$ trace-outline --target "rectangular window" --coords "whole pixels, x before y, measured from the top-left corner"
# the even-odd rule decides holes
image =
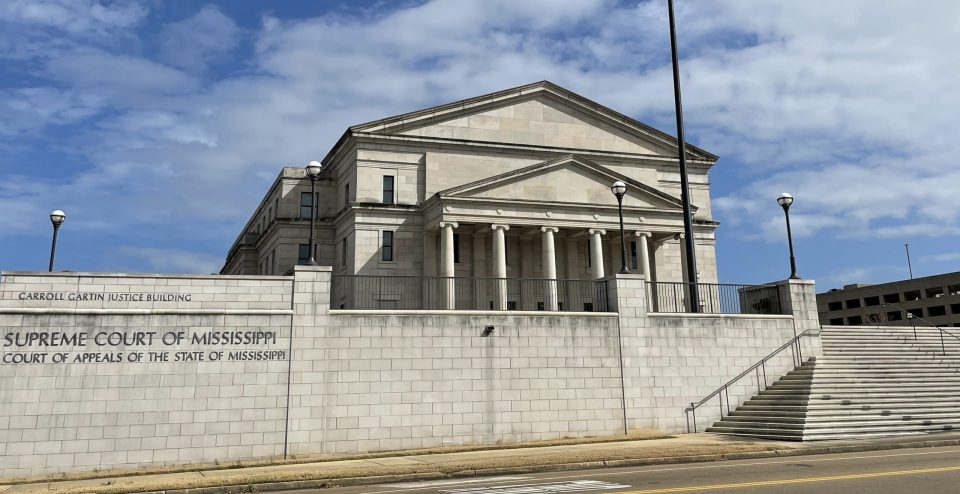
[[[341,245],[341,267],[345,267],[347,264],[347,239],[346,237],[342,240]]]
[[[863,324],[861,316],[852,316],[847,318],[848,324],[851,325],[861,325]]]
[[[870,297],[866,297],[864,300],[865,306],[875,306],[880,305],[880,303],[879,296],[874,296]]]
[[[828,310],[831,311],[837,311],[842,310],[842,302],[838,301],[834,301],[836,302],[829,302],[828,305]]]
[[[909,309],[906,311],[914,317],[923,317],[923,313],[922,308],[918,308],[914,309]]]
[[[350,200],[350,186],[349,182],[345,184],[344,189],[344,197],[343,208],[347,208],[349,206]]]
[[[925,290],[926,298],[938,298],[944,296],[944,291],[942,287],[937,287],[933,288],[929,288]]]
[[[593,303],[591,302],[584,302],[583,305],[583,311],[586,312],[593,312]]]
[[[507,304],[507,310],[508,310],[512,311],[517,310],[517,302],[515,301],[508,301]]]
[[[312,197],[311,193],[307,192],[301,192],[300,199],[300,213],[299,217],[302,219],[310,219],[311,217],[313,204]]]
[[[394,231],[382,231],[381,261],[393,261],[394,241]]]
[[[861,307],[860,299],[851,299],[853,300],[848,300],[846,301],[846,305],[847,309],[853,309]]]
[[[950,296],[960,295],[960,285],[950,285],[948,288],[948,292]]]
[[[454,263],[461,263],[460,250],[460,234],[454,232],[453,237],[453,247]]]
[[[630,241],[631,268],[635,270],[638,269],[638,247],[636,241]]]
[[[952,304],[950,305],[952,314],[960,314],[960,303],[956,304]]]
[[[914,290],[916,291],[912,291],[906,292],[904,293],[904,297],[905,301],[914,301],[919,300],[921,299],[921,295],[919,290]]]
[[[382,200],[383,204],[394,204],[394,176],[390,175],[384,175],[383,178],[383,189]]]
[[[890,321],[901,321],[903,318],[901,311],[889,311],[891,312],[887,312],[887,320]]]
[[[928,313],[928,316],[932,317],[945,316],[946,314],[946,306],[932,306],[927,309]]]
[[[900,301],[900,297],[899,293],[894,293],[892,294],[885,294],[883,297],[884,302],[887,303],[899,303]]]
[[[829,320],[829,324],[832,325],[838,326],[842,326],[844,321],[843,318],[833,318]]]
[[[304,265],[308,264],[310,256],[310,246],[307,244],[299,244],[298,249],[298,265]]]
[[[590,239],[587,239],[586,244],[587,262],[587,266],[588,268],[592,267],[592,247]]]

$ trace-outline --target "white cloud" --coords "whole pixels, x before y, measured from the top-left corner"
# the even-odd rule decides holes
[[[235,48],[239,40],[239,30],[233,20],[224,14],[215,5],[206,5],[192,17],[165,25],[161,34],[161,57],[171,65],[193,71],[202,71],[210,63]]]
[[[206,253],[170,248],[147,248],[127,245],[117,248],[118,255],[129,257],[143,259],[157,272],[166,273],[184,273],[203,274],[218,273],[222,262],[222,257],[214,256]]]
[[[241,73],[207,83],[195,74],[238,43],[235,23],[213,6],[161,30],[161,64],[134,49],[106,48],[100,40],[21,52],[41,67],[55,89],[31,95],[9,89],[19,101],[16,131],[39,128],[39,121],[66,122],[98,116],[74,144],[95,166],[26,200],[70,199],[91,218],[110,213],[114,225],[180,222],[238,228],[281,166],[322,157],[348,125],[547,78],[625,113],[672,131],[673,106],[664,5],[654,1],[623,7],[600,1],[536,2],[447,0],[415,5],[390,12],[367,11],[357,15],[333,14],[305,20],[282,20],[267,16],[255,38],[255,54]],[[919,10],[909,3],[845,2],[777,2],[742,0],[678,5],[686,124],[700,145],[724,157],[714,173],[742,177],[743,185],[715,199],[715,210],[726,229],[743,237],[783,241],[783,216],[773,199],[784,190],[798,197],[790,215],[798,238],[838,231],[847,236],[956,235],[960,219],[960,196],[948,185],[960,183],[960,169],[953,161],[960,148],[951,131],[960,108],[960,54],[951,47],[960,35],[960,3]],[[23,1],[0,11],[0,20],[25,26],[42,25],[72,33],[123,33],[142,22],[146,9],[122,3],[114,16],[95,16],[75,25],[54,13],[26,13]],[[730,157],[747,165],[741,170],[729,169]],[[117,208],[116,204],[137,204],[140,208]],[[11,197],[0,189],[0,202]]]
[[[0,21],[10,22],[36,26],[57,28],[73,34],[105,34],[116,29],[124,29],[133,27],[140,23],[147,14],[147,9],[138,3],[127,1],[103,3],[98,0],[6,0],[0,4]]]

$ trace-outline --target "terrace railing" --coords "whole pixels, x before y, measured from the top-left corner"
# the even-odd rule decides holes
[[[392,310],[475,310],[562,311],[604,312],[608,310],[606,282],[593,280],[446,277],[360,275],[333,275],[331,307],[343,309]]]
[[[698,312],[706,314],[782,314],[779,289],[776,285],[753,285],[697,283],[700,306]],[[648,282],[652,312],[669,313],[684,313],[693,312],[690,302],[691,283],[673,282]]]

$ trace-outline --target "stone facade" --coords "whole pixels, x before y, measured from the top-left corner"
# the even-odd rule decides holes
[[[473,278],[498,276],[497,261],[502,254],[507,278],[594,279],[621,269],[618,206],[609,186],[616,180],[624,180],[629,188],[624,199],[624,223],[627,234],[629,270],[656,281],[686,282],[682,266],[683,242],[677,237],[683,230],[676,139],[550,83],[542,82],[351,127],[323,160],[312,200],[309,180],[302,168],[284,168],[231,248],[221,273],[281,275],[309,259],[309,233],[311,200],[317,202],[315,253],[319,265],[333,265],[335,275],[415,276]],[[711,216],[708,172],[718,157],[688,144],[687,149],[699,281],[716,282],[715,231],[718,225]],[[494,225],[504,225],[504,252],[497,254]],[[545,228],[550,228],[554,249],[544,249]],[[450,229],[454,240],[446,245],[442,240],[444,227]],[[595,267],[589,244],[594,240],[599,247]]]
[[[0,283],[0,476],[11,477],[57,472],[317,454],[376,451],[450,445],[504,443],[551,438],[623,433],[624,428],[656,427],[668,432],[685,432],[687,407],[804,330],[815,328],[812,283],[782,284],[788,315],[659,315],[648,310],[645,280],[639,275],[606,276],[610,312],[570,313],[467,311],[367,311],[330,309],[332,268],[296,266],[291,276],[181,276],[74,273],[4,273]],[[786,352],[765,369],[769,382],[788,368],[794,357]],[[754,392],[750,381],[731,390],[731,407]],[[803,350],[804,358],[818,354],[812,341]],[[716,406],[699,413],[701,428]]]

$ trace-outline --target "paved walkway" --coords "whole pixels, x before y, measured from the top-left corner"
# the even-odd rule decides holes
[[[0,483],[0,493],[92,493],[163,492],[167,494],[234,492],[254,484],[259,492],[324,486],[419,480],[492,474],[517,473],[575,468],[658,464],[838,452],[876,450],[908,447],[960,445],[960,433],[904,436],[872,440],[797,443],[757,440],[701,433],[658,439],[598,442],[563,445],[452,452],[437,450],[428,454],[413,452],[364,458],[314,460],[245,467],[217,467],[192,471],[182,466],[179,472],[159,472],[119,475],[114,477],[78,478],[58,480],[36,479],[19,483]]]

